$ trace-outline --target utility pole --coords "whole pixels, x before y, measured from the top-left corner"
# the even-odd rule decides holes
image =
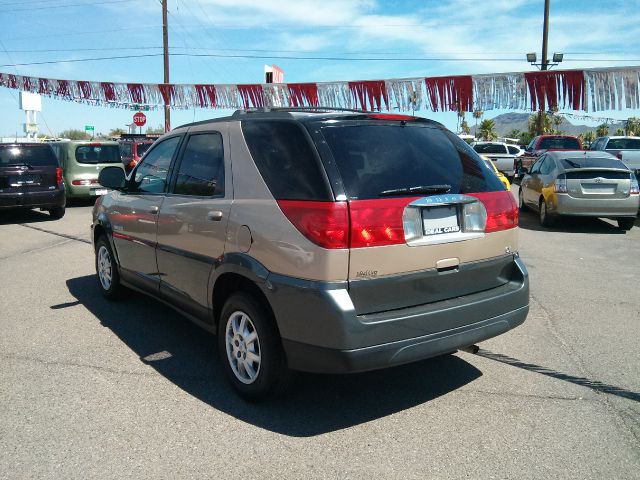
[[[167,8],[167,0],[162,0],[162,7],[163,29],[163,46],[164,68],[164,84],[170,84],[169,73],[169,63],[168,40],[168,31]],[[165,129],[165,133],[169,132],[171,128],[170,125],[170,109],[168,105],[164,105]]]
[[[549,18],[550,0],[545,0],[544,11],[543,40],[542,48],[541,71],[547,71],[549,62],[547,57],[548,49],[548,34]],[[544,134],[544,124],[546,96],[546,90],[543,98],[538,117],[537,134],[540,135]]]

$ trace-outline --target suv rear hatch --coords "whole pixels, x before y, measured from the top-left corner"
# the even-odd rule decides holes
[[[44,144],[9,144],[0,146],[0,192],[5,193],[25,194],[53,190],[61,183],[62,171],[59,166],[57,159],[50,145]]]
[[[350,248],[348,277],[350,295],[358,314],[374,313],[426,304],[494,288],[507,283],[511,277],[513,266],[513,253],[517,248],[517,208],[513,198],[473,149],[439,124],[412,117],[372,114],[313,123],[307,126],[319,151],[336,195],[336,206],[343,200],[348,216],[348,228],[345,245]]]

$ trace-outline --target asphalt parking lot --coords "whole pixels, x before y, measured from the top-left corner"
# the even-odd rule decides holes
[[[525,325],[482,344],[478,355],[464,352],[393,369],[349,376],[300,375],[288,396],[267,404],[253,406],[238,399],[227,385],[214,350],[214,339],[160,303],[135,295],[117,304],[104,301],[97,287],[89,235],[90,205],[70,207],[62,220],[52,222],[44,212],[1,213],[0,228],[0,478],[458,478],[623,479],[640,478],[640,254],[640,220],[626,235],[605,219],[572,219],[550,230],[541,228],[534,213],[521,215],[520,251],[531,276],[531,311]]]

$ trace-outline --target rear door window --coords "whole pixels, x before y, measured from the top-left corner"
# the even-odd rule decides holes
[[[314,147],[301,126],[295,122],[287,121],[265,121],[254,120],[241,122],[243,133],[253,159],[264,180],[274,197],[279,200],[331,200],[332,196],[325,175]]]
[[[623,162],[613,157],[609,158],[587,157],[578,157],[574,158],[564,158],[559,161],[565,169],[584,168],[607,168],[628,169]]]
[[[42,144],[44,145],[28,145],[24,146],[16,145],[0,145],[0,166],[18,165],[39,166],[58,166],[58,162],[53,150],[50,145]]]
[[[640,138],[619,138],[617,139],[610,139],[607,145],[606,149],[618,149],[622,150],[626,149],[633,150],[640,150]]]
[[[504,145],[496,144],[477,144],[472,147],[475,151],[481,154],[503,154],[508,153]]]
[[[518,147],[514,146],[507,146],[508,150],[510,154],[517,154],[521,151],[520,150]]]
[[[220,133],[193,134],[188,138],[188,142],[183,154],[177,174],[173,193],[181,195],[206,196],[224,196],[224,155],[222,137]]]
[[[381,198],[383,192],[414,187],[450,185],[449,193],[471,193],[503,190],[500,180],[484,166],[480,157],[470,146],[453,134],[444,129],[428,126],[373,122],[342,122],[335,125],[327,122],[321,128],[322,134],[331,150],[344,184],[347,196],[352,199],[372,199]]]
[[[580,149],[580,145],[578,139],[569,137],[548,137],[542,139],[538,148],[543,150],[554,149]]]
[[[121,161],[119,146],[115,145],[88,144],[86,145],[80,145],[75,148],[75,158],[78,163],[88,164],[109,163],[120,163]]]

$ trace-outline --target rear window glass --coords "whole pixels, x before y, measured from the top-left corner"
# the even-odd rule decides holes
[[[606,147],[608,149],[634,149],[632,150],[640,149],[640,138],[623,138],[619,139],[610,139]]]
[[[4,166],[13,165],[22,165],[26,164],[32,166],[58,166],[58,162],[53,150],[50,145],[29,145],[25,146],[15,145],[0,145],[0,165]]]
[[[467,193],[503,190],[502,184],[496,176],[487,169],[479,155],[467,144],[452,133],[442,129],[426,126],[403,126],[399,124],[367,124],[349,125],[345,123],[338,126],[322,126],[322,132],[332,152],[343,180],[348,197],[354,199],[378,199],[384,191],[436,185],[451,185],[450,193]]]
[[[575,158],[564,158],[560,160],[563,167],[567,169],[578,168],[611,168],[628,169],[621,161],[614,158],[593,158],[577,157]]]
[[[137,155],[140,157],[142,157],[147,150],[151,147],[152,143],[141,143],[137,145]]]
[[[88,144],[86,145],[81,145],[76,147],[75,154],[75,158],[78,163],[86,163],[90,164],[105,163],[121,163],[120,150],[117,145],[99,145],[101,144],[94,145]]]
[[[132,155],[132,145],[129,143],[123,143],[119,145],[120,151],[122,156],[127,157],[131,157]]]
[[[580,149],[580,144],[578,139],[569,137],[550,137],[541,139],[538,149]]]
[[[296,123],[284,121],[242,121],[242,127],[243,133],[253,159],[264,180],[274,197],[279,200],[331,200],[331,194],[315,153],[313,144],[309,141],[301,127]]]
[[[473,148],[476,152],[484,154],[490,153],[495,154],[503,154],[507,153],[505,146],[497,144],[478,144],[473,146]]]

